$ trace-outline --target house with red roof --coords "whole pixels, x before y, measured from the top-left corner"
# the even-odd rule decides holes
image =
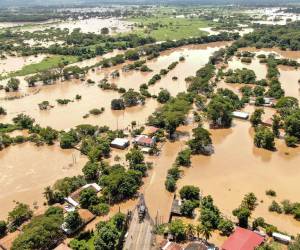
[[[221,250],[253,250],[264,242],[264,237],[250,230],[238,227],[237,227],[233,234],[225,241],[221,248]]]

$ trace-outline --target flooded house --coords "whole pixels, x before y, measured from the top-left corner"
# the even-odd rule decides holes
[[[79,199],[81,191],[88,188],[94,189],[97,193],[101,191],[102,188],[97,184],[95,183],[89,183],[91,184],[87,184],[80,188],[75,191],[67,197],[65,199],[66,202],[72,206],[65,206],[65,210],[69,211],[67,212],[73,211],[75,207],[79,207]]]
[[[152,147],[154,146],[156,141],[154,136],[153,138],[152,136],[152,138],[148,136],[144,135],[139,135],[134,139],[134,143],[140,146],[145,147]]]
[[[246,120],[249,118],[249,113],[240,111],[234,111],[233,113],[232,111],[232,116],[235,118]]]
[[[261,245],[262,245],[264,241],[264,237],[253,231],[239,227],[237,227],[234,232],[224,243],[220,249],[223,250],[251,250],[255,249]]]
[[[111,147],[119,149],[123,149],[127,148],[130,144],[129,140],[124,138],[116,138],[111,142],[110,146],[111,144]]]

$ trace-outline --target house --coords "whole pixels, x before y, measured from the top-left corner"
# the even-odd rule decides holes
[[[144,135],[151,137],[159,130],[159,128],[152,126],[147,126],[142,133]]]
[[[233,113],[232,111],[232,116],[235,118],[247,120],[249,117],[249,113],[240,111],[234,111]]]
[[[210,245],[203,243],[205,242],[192,242],[188,244],[184,249],[185,250],[215,250],[216,248],[212,246],[208,246]]]
[[[85,189],[90,188],[94,189],[97,193],[101,191],[102,188],[97,184],[95,183],[90,183],[83,186],[72,193],[67,197],[65,199],[66,202],[70,204],[70,205],[74,207],[78,207],[79,205],[79,200],[80,192]],[[65,209],[67,212],[75,210],[71,207],[66,206]]]
[[[68,247],[65,243],[62,243],[55,248],[53,249],[56,250],[70,250],[72,249]]]
[[[128,147],[129,145],[130,144],[128,139],[122,138],[116,138],[111,142],[110,146],[111,144],[111,147],[119,149],[124,149]]]
[[[253,250],[259,246],[264,242],[264,237],[250,230],[238,227],[237,227],[233,234],[225,241],[221,248],[221,250]]]
[[[276,240],[285,244],[289,244],[291,241],[291,237],[286,235],[280,234],[282,233],[273,232],[272,235],[272,237]]]
[[[272,127],[273,122],[272,118],[269,118],[262,121],[263,126],[264,125],[270,127]]]
[[[152,137],[152,138],[145,135],[141,135],[137,136],[134,140],[134,144],[135,143],[140,146],[147,147],[153,147],[155,143],[155,137]]]
[[[160,249],[163,250],[183,250],[183,248],[178,244],[174,242],[165,240],[165,241],[162,242]]]

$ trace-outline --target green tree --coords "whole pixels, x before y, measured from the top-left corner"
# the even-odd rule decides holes
[[[221,219],[221,220],[218,226],[218,230],[220,231],[222,235],[228,236],[232,233],[234,229],[234,225],[232,221],[225,219]]]
[[[275,139],[274,135],[270,129],[269,128],[262,126],[258,126],[255,131],[254,142],[255,146],[266,149],[271,150],[273,150],[275,147],[275,143],[274,139]]]
[[[184,230],[186,230],[186,234],[189,239],[193,239],[195,234],[195,228],[193,224],[190,223],[186,225],[186,229]]]
[[[253,210],[254,210],[257,205],[257,198],[254,193],[250,192],[251,193],[246,194],[243,199],[241,204],[242,206],[247,208],[252,211]]]
[[[6,222],[1,220],[0,223],[0,238],[4,236],[6,233],[7,227],[7,223]]]
[[[233,215],[237,217],[239,221],[239,226],[245,228],[249,227],[248,226],[248,218],[250,217],[251,213],[251,211],[246,207],[241,207],[236,209],[232,211]]]
[[[15,228],[19,226],[23,223],[31,218],[33,214],[32,209],[31,211],[29,207],[27,204],[19,203],[18,203],[13,210],[9,212],[8,217],[8,221],[13,228]]]
[[[256,109],[252,114],[250,118],[250,121],[253,127],[255,127],[262,123],[262,115],[264,114],[264,110],[259,108],[260,109]]]
[[[189,140],[188,143],[191,149],[193,154],[210,154],[212,150],[212,142],[209,131],[200,126],[196,127],[198,128],[193,129],[193,139]]]
[[[213,228],[212,227],[209,223],[203,223],[205,224],[201,224],[201,233],[205,239],[205,241],[208,241],[209,239],[212,235]]]
[[[10,78],[6,86],[6,90],[7,90],[10,91],[8,90],[17,91],[19,89],[20,81],[19,79],[15,78]]]
[[[193,217],[194,215],[194,210],[198,205],[198,203],[190,200],[187,200],[183,202],[180,209],[182,215],[189,217]]]
[[[86,180],[89,181],[93,181],[97,180],[99,176],[99,172],[100,168],[99,167],[99,163],[95,162],[90,162],[90,161],[86,163],[82,170],[83,173]]]
[[[199,200],[200,198],[200,192],[199,188],[191,185],[186,185],[181,188],[179,192],[180,194],[181,199],[190,200]]]
[[[112,224],[110,223],[106,223],[98,229],[97,227],[97,230],[95,234],[95,238],[94,243],[95,250],[109,250],[116,249],[118,243],[119,237],[119,233],[118,229]]]
[[[20,126],[20,128],[25,129],[30,129],[32,127],[35,120],[27,115],[23,114],[20,114],[18,115],[12,119],[14,123],[18,126]]]
[[[134,167],[135,165],[144,163],[144,156],[140,149],[136,147],[133,147],[126,155],[126,159],[129,163],[130,167]]]
[[[176,188],[176,181],[172,176],[171,178],[170,176],[166,178],[165,185],[167,191],[171,192],[175,192]]]
[[[179,152],[176,159],[176,163],[179,165],[184,166],[190,166],[191,162],[190,158],[191,156],[192,151],[191,150],[187,148],[188,149],[185,149]]]
[[[73,231],[77,230],[82,224],[83,223],[81,218],[77,210],[76,210],[72,212],[69,212],[64,220],[65,224],[67,228]]]
[[[273,115],[272,122],[272,130],[274,135],[278,138],[280,135],[281,120],[279,116],[277,115]]]
[[[99,203],[99,199],[96,192],[93,188],[85,188],[87,189],[83,189],[80,193],[79,202],[81,207],[84,208],[88,208],[92,205]]]
[[[208,105],[207,110],[207,114],[210,121],[212,122],[213,126],[220,127],[229,127],[231,126],[232,118],[232,113],[234,109],[233,105],[232,104],[229,99],[221,95],[217,95],[213,97]]]
[[[299,139],[300,139],[300,109],[298,109],[291,114],[286,117],[284,121],[284,127],[285,131],[288,135],[293,136]]]
[[[54,208],[50,207],[45,213],[44,215],[37,216],[32,219],[28,224],[24,226],[22,232],[14,241],[12,246],[12,250],[19,250],[38,249],[49,250],[54,248],[59,241],[63,236],[61,228],[63,221],[63,212],[61,208]]]
[[[175,241],[180,241],[184,240],[186,235],[185,234],[185,228],[186,228],[182,220],[178,219],[176,219],[172,221],[169,226],[169,230],[172,235],[174,235]]]
[[[158,95],[157,99],[159,103],[165,103],[169,100],[171,96],[169,91],[165,89],[164,89],[160,91]]]

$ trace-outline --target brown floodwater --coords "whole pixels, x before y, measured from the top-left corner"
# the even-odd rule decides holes
[[[300,159],[299,148],[287,148],[282,141],[276,141],[277,152],[272,152],[256,148],[253,144],[253,131],[249,122],[245,121],[235,120],[231,129],[211,130],[215,153],[211,156],[193,156],[191,168],[184,168],[183,178],[178,181],[178,188],[188,184],[199,186],[204,195],[211,194],[219,208],[227,216],[232,218],[231,211],[239,205],[244,195],[249,192],[254,192],[260,201],[258,206],[254,212],[253,217],[263,216],[267,222],[277,225],[280,230],[295,234],[299,231],[300,223],[288,216],[274,214],[267,211],[272,200],[264,194],[267,189],[274,189],[278,194],[275,199],[279,202],[285,198],[295,202],[300,200],[300,193],[296,192],[300,175],[299,166]],[[112,129],[119,128],[128,128],[131,121],[135,120],[140,125],[144,124],[148,116],[159,106],[156,100],[152,99],[147,100],[145,105],[129,108],[124,111],[111,111],[110,106],[111,100],[120,96],[117,92],[100,90],[96,85],[89,85],[78,80],[72,80],[48,86],[39,86],[29,90],[24,86],[24,92],[30,95],[17,100],[1,101],[0,105],[7,109],[8,115],[0,118],[0,122],[8,122],[17,114],[23,112],[33,117],[43,126],[51,126],[58,129],[67,129],[83,123],[102,125],[109,125]],[[8,186],[5,182],[13,180],[11,186],[3,192],[3,196],[10,190],[16,190],[13,196],[3,198],[8,205],[5,214],[13,205],[10,199],[24,198],[30,205],[34,201],[42,201],[41,193],[44,187],[64,176],[80,173],[83,164],[73,169],[65,171],[64,167],[71,163],[73,151],[62,151],[57,147],[36,147],[30,144],[23,144],[6,149],[0,152],[1,167],[3,162],[8,166],[16,166],[9,171],[4,168],[7,178],[1,179],[3,187]],[[114,70],[119,69],[121,74],[120,78],[114,79],[108,76],[109,82],[115,82],[119,87],[139,89],[140,84],[145,83],[156,73],[178,59],[182,55],[186,57],[185,62],[181,62],[160,81],[149,88],[150,92],[157,94],[161,88],[166,88],[174,95],[181,91],[186,90],[185,77],[195,74],[196,70],[205,64],[212,53],[220,47],[224,47],[227,43],[216,43],[207,45],[187,46],[162,53],[161,57],[147,62],[148,66],[154,71],[150,73],[142,73],[138,71],[126,72],[121,72],[122,65],[103,70],[98,69],[94,72],[89,72],[87,77],[98,82]],[[185,147],[185,143],[190,137],[191,131],[195,124],[183,126],[178,129],[181,135],[180,140],[165,143],[159,156],[152,157],[148,156],[147,161],[153,161],[153,168],[149,173],[141,190],[145,194],[145,198],[152,220],[156,218],[161,222],[168,222],[173,195],[165,190],[164,184],[168,171],[174,162],[178,152]],[[114,206],[109,215],[119,211],[125,212],[135,206],[137,200],[132,200]],[[29,181],[30,185],[16,188],[18,183],[24,183],[24,173],[26,169],[29,174],[35,173],[42,176],[37,179],[33,176],[34,185]],[[252,65],[240,65],[240,67],[249,67],[255,70],[258,76],[266,75],[266,67],[253,60]],[[57,105],[55,99],[64,98],[74,99],[76,94],[82,95],[82,100],[72,102],[64,106]],[[91,109],[105,107],[105,112],[99,116],[82,117]],[[115,156],[120,156],[120,163],[124,164],[126,151],[113,150],[112,154],[111,163],[115,163]],[[37,104],[45,100],[49,101],[55,107],[47,111],[39,111]],[[265,108],[264,118],[269,118],[274,114],[275,110],[271,108]],[[62,164],[44,163],[50,154]],[[250,113],[254,111],[255,107],[247,105],[244,110]],[[289,69],[280,68],[282,78]],[[232,60],[231,67],[238,67],[239,63]],[[47,167],[45,171],[37,172],[39,166]],[[26,192],[30,186],[38,187],[31,192]],[[172,76],[177,76],[179,81],[172,81]],[[238,85],[228,84],[238,91]],[[26,191],[19,196],[19,189]],[[219,88],[227,85],[220,83]],[[281,80],[284,88],[285,81]],[[39,187],[36,183],[42,183]],[[36,163],[31,159],[36,159]]]
[[[232,128],[228,129],[211,130],[215,153],[211,156],[194,156],[192,159],[192,166],[189,168],[185,168],[183,178],[178,181],[179,188],[185,185],[194,185],[199,187],[203,195],[212,195],[216,204],[227,217],[233,219],[232,210],[238,207],[244,195],[249,192],[254,192],[258,198],[259,204],[253,213],[253,217],[263,216],[267,222],[275,225],[281,230],[296,235],[299,231],[300,223],[291,217],[269,212],[268,207],[271,203],[273,199],[266,196],[265,191],[269,189],[275,190],[277,194],[275,200],[279,202],[286,198],[292,201],[300,201],[300,193],[294,191],[297,190],[300,174],[299,168],[300,156],[300,148],[287,148],[282,141],[276,141],[277,152],[273,152],[254,147],[253,142],[253,132],[250,123],[246,121],[235,120]]]
[[[39,30],[43,30],[49,28],[53,28],[68,29],[71,31],[78,28],[84,33],[88,33],[90,32],[100,34],[102,28],[106,27],[110,29],[110,34],[128,32],[132,30],[132,23],[127,21],[122,20],[117,18],[108,18],[104,19],[98,18],[88,18],[90,19],[85,19],[70,21],[58,21],[50,23],[39,24],[21,27],[19,28],[25,31],[29,31],[31,32]]]
[[[86,161],[85,157],[81,156],[80,152],[76,150],[62,150],[58,145],[48,146],[36,146],[30,143],[25,143],[19,145],[11,146],[1,151],[0,152],[0,183],[1,187],[0,200],[1,207],[0,214],[0,219],[6,219],[7,214],[15,205],[13,201],[17,201],[26,203],[33,207],[34,204],[39,207],[43,207],[44,199],[42,194],[45,186],[53,185],[56,180],[68,176],[72,176],[81,174],[81,170]]]
[[[147,100],[145,105],[128,108],[123,111],[112,111],[110,107],[111,100],[115,98],[119,98],[120,94],[114,91],[104,91],[97,87],[97,83],[111,72],[116,69],[121,70],[123,65],[119,65],[109,69],[98,69],[94,72],[90,71],[86,78],[94,80],[96,84],[93,85],[84,83],[79,80],[75,80],[60,82],[54,85],[40,86],[33,88],[27,88],[23,79],[21,86],[21,92],[29,95],[19,99],[6,101],[0,101],[1,106],[7,110],[8,115],[0,118],[0,122],[8,122],[19,113],[25,113],[36,119],[36,122],[43,126],[50,126],[57,129],[68,129],[80,124],[87,123],[101,126],[106,125],[113,129],[119,128],[126,128],[133,120],[140,124],[144,124],[149,115],[154,112],[159,105],[155,99],[151,99]],[[173,95],[186,90],[185,78],[192,75],[207,62],[210,55],[219,48],[224,46],[228,43],[211,43],[213,44],[194,46],[188,46],[168,51],[162,54],[161,58],[150,61],[146,64],[155,71],[147,74],[135,71],[124,73],[122,72],[120,78],[114,80],[109,77],[109,82],[114,82],[120,87],[139,89],[140,84],[148,81],[153,75],[173,62],[178,60],[181,55],[185,56],[186,60],[178,64],[176,68],[172,71],[154,86],[149,88],[150,92],[157,94],[161,88],[167,88]],[[66,105],[57,105],[56,100],[60,98],[74,99],[77,93],[82,96],[82,100],[72,102]],[[91,109],[105,107],[105,112],[98,116],[90,115],[87,119],[83,118]],[[37,104],[47,100],[55,107],[46,111],[40,111]],[[2,90],[2,97],[13,95],[13,93],[6,93]],[[172,81],[172,76],[178,76],[178,81]],[[81,64],[87,65],[86,61]],[[91,61],[90,65],[96,61]],[[118,53],[114,50],[113,54]]]
[[[282,88],[285,90],[285,95],[287,96],[291,96],[297,98],[300,102],[300,82],[298,82],[300,78],[300,71],[299,69],[295,69],[292,67],[284,66],[280,66],[279,69],[280,75],[279,79],[281,83]]]
[[[243,63],[239,58],[235,57],[232,58],[234,59],[229,60],[228,63],[228,68],[233,70],[245,68],[253,70],[255,72],[257,79],[258,80],[265,79],[266,77],[267,72],[267,68],[265,64],[263,64],[259,63],[259,59],[255,57],[256,58],[252,58],[252,62],[250,63]]]
[[[19,57],[17,56],[5,56],[8,58],[0,60],[0,75],[3,74],[5,74],[14,71],[21,70],[24,66],[35,63],[41,62],[47,55],[43,54],[38,54],[40,55],[34,56]]]

